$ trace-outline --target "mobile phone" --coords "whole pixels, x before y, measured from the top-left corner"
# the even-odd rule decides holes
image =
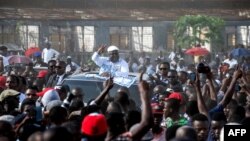
[[[190,81],[195,81],[196,77],[196,74],[195,73],[191,73],[188,75],[188,79],[192,80]]]

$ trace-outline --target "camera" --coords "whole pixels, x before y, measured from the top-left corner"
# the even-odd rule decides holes
[[[203,63],[199,63],[197,67],[198,74],[199,73],[209,73],[210,71],[210,70],[209,66],[208,66]]]

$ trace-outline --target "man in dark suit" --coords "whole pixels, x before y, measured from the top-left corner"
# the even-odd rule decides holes
[[[63,82],[64,78],[68,77],[69,75],[65,73],[66,65],[67,64],[63,61],[57,61],[56,66],[55,64],[55,69],[56,73],[50,76],[47,84],[46,87],[54,87],[55,85],[59,85]]]

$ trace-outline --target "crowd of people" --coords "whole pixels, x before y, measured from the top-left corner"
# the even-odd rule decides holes
[[[220,58],[216,55],[215,59],[209,59],[205,57],[200,57],[198,63],[186,62],[183,56],[172,54],[169,57],[161,55],[152,61],[146,54],[136,57],[132,51],[126,59],[119,56],[119,48],[115,46],[101,46],[97,51],[93,53],[91,58],[96,65],[99,71],[99,75],[108,79],[104,81],[102,92],[95,98],[89,101],[84,101],[84,95],[92,95],[86,93],[79,87],[71,89],[66,85],[62,84],[63,80],[77,71],[82,72],[82,68],[72,61],[71,56],[68,56],[66,61],[60,59],[58,52],[52,49],[50,44],[46,44],[46,46],[42,53],[37,53],[33,55],[34,62],[26,64],[22,69],[18,69],[10,68],[4,61],[7,57],[6,48],[0,46],[0,69],[1,73],[0,80],[0,141],[171,141],[224,141],[223,127],[227,124],[244,125],[250,125],[250,59],[247,57],[240,61],[229,53],[225,58]],[[129,88],[121,86],[112,98],[110,92],[114,85],[113,79],[118,76],[121,77],[127,77],[130,72],[135,72],[140,73],[138,88],[141,104],[139,105],[133,101]],[[33,67],[44,67],[49,68],[46,70],[40,70],[38,73]],[[107,51],[108,57],[103,54]],[[146,80],[142,75],[147,75]]]

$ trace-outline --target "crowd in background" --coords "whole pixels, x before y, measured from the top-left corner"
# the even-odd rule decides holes
[[[213,59],[207,56],[199,56],[197,62],[190,62],[185,60],[185,56],[174,52],[169,56],[165,56],[161,54],[155,58],[150,58],[145,52],[136,57],[131,51],[125,59],[128,64],[129,72],[144,73],[148,75],[147,81],[140,79],[138,86],[141,103],[141,105],[137,105],[132,99],[128,88],[122,87],[117,91],[114,97],[110,96],[109,92],[113,87],[113,79],[111,76],[103,85],[103,89],[99,96],[90,101],[84,101],[84,96],[86,93],[79,88],[70,89],[68,85],[62,85],[63,80],[69,76],[78,73],[99,70],[99,67],[85,67],[77,65],[69,55],[65,60],[60,59],[60,53],[51,49],[49,42],[42,52],[33,55],[32,62],[25,64],[8,64],[7,59],[6,47],[0,47],[0,69],[1,73],[0,80],[0,141],[74,141],[119,141],[133,140],[154,141],[184,140],[195,141],[223,141],[223,126],[226,124],[239,124],[250,125],[250,57],[234,58],[230,52],[225,52],[224,55],[216,55]],[[47,67],[46,70],[37,71],[35,67]]]

